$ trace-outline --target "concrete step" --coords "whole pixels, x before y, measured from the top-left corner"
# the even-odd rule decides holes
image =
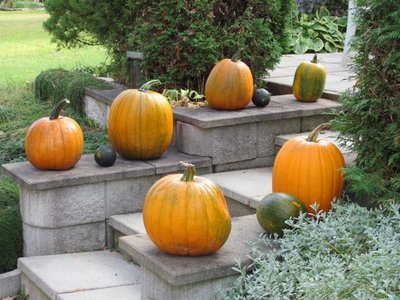
[[[140,264],[142,272],[142,287],[141,294],[143,299],[176,300],[203,300],[216,299],[216,293],[222,289],[230,286],[239,274],[233,268],[239,260],[243,267],[249,266],[253,260],[249,257],[250,246],[248,242],[256,242],[263,231],[259,225],[255,215],[232,218],[232,229],[229,237],[224,246],[212,255],[194,257],[169,255],[160,251],[147,235],[139,234],[119,238],[119,244],[121,249]],[[260,242],[260,250],[266,252],[271,251],[275,245],[268,246]]]
[[[140,281],[141,274],[140,267],[127,261],[118,252],[102,251],[89,252],[30,257],[23,257],[18,260],[18,267],[21,271],[21,285],[29,296],[29,300],[87,300],[92,299],[103,300],[115,298],[121,300],[137,300],[141,299],[140,292],[141,285]]]

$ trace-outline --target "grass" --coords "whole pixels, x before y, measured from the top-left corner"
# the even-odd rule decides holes
[[[51,35],[44,30],[42,23],[48,18],[48,14],[43,10],[34,10],[30,11],[14,11],[10,12],[0,11],[0,110],[0,163],[11,162],[25,160],[24,147],[24,138],[29,127],[35,120],[50,114],[53,105],[46,102],[39,102],[34,96],[33,82],[37,75],[43,71],[53,68],[63,68],[69,70],[88,66],[92,67],[101,65],[106,63],[107,57],[105,49],[98,47],[92,47],[76,49],[57,49],[57,45],[51,42]],[[104,131],[100,130],[81,116],[77,116],[85,134],[85,153],[92,152],[96,143],[104,142]]]
[[[65,49],[57,50],[56,44],[51,42],[51,36],[43,29],[42,24],[48,17],[44,10],[38,11],[18,11],[8,12],[0,11],[0,26],[1,30],[0,39],[0,60],[1,64],[0,73],[0,89],[2,90],[17,86],[21,87],[28,82],[32,82],[37,75],[42,71],[52,68],[62,67],[68,69],[76,68],[82,66],[94,66],[99,65],[105,62],[107,58],[105,50],[100,47],[95,47],[75,49]]]

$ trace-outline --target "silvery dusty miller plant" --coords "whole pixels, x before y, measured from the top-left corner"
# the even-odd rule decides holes
[[[261,253],[254,244],[252,251],[255,255],[252,265],[246,270],[239,265],[236,269],[240,274],[233,287],[224,292],[223,299],[397,299],[400,294],[400,205],[396,204],[389,207],[369,210],[352,203],[341,203],[333,205],[333,213],[322,213],[317,215],[315,219],[307,218],[303,214],[295,223],[292,219],[288,221],[294,228],[285,232],[285,238],[275,240],[261,237],[261,242],[270,243],[277,242],[280,248],[270,253]]]

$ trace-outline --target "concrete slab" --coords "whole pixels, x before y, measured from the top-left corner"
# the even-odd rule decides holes
[[[295,100],[292,94],[272,96],[271,102],[264,108],[256,107],[251,103],[243,109],[235,111],[222,111],[213,109],[208,107],[203,107],[198,109],[174,108],[174,120],[195,126],[203,129],[238,125],[255,123],[273,120],[294,118],[306,115],[317,115],[328,111],[331,109],[339,109],[343,106],[336,101],[321,98],[317,102],[317,106],[313,105],[302,104]],[[179,141],[179,134],[177,138]]]
[[[98,166],[95,161],[93,155],[83,155],[78,163],[71,170],[62,171],[40,170],[34,167],[28,162],[24,162],[5,164],[1,166],[4,174],[14,179],[18,184],[34,190],[41,190],[100,182],[114,181],[119,180],[166,173],[176,170],[177,164],[181,159],[191,163],[200,168],[209,168],[211,171],[211,159],[207,157],[200,157],[181,153],[171,147],[171,149],[158,159],[149,161],[131,160],[126,160],[118,156],[114,165],[106,168]]]
[[[132,285],[110,288],[100,289],[96,290],[84,291],[62,294],[57,297],[57,300],[108,300],[112,299],[125,300],[141,300],[141,284],[136,284]]]
[[[18,260],[18,267],[24,276],[28,278],[36,287],[51,299],[58,299],[58,295],[81,291],[98,290],[123,286],[140,284],[140,269],[137,265],[127,262],[119,253],[107,251],[98,251],[96,252],[90,252],[32,257],[23,257]]]
[[[6,298],[6,297],[15,295],[20,291],[21,285],[21,273],[19,269],[15,269],[15,270],[8,272],[0,274],[0,299]]]
[[[230,198],[243,204],[251,207],[256,208],[259,202],[263,197],[272,192],[272,167],[266,168],[257,168],[218,173],[203,175],[217,184],[223,191],[226,197]]]
[[[140,264],[142,268],[146,268],[156,275],[161,281],[173,286],[179,286],[191,284],[200,284],[205,281],[239,274],[231,268],[240,260],[242,266],[248,266],[252,261],[249,255],[250,248],[248,241],[256,242],[263,230],[258,223],[255,215],[250,215],[232,219],[232,229],[229,238],[223,247],[213,255],[195,257],[177,256],[166,254],[160,251],[150,239],[147,235],[136,235],[121,237],[119,245],[121,249],[127,253]],[[269,251],[272,249],[262,244],[263,251]],[[142,284],[146,284],[144,278]]]
[[[118,231],[125,235],[132,235],[140,233],[141,234],[146,234],[146,230],[144,226],[143,220],[143,216],[142,212],[136,212],[138,213],[124,214],[114,215],[110,217],[109,221],[109,225]]]

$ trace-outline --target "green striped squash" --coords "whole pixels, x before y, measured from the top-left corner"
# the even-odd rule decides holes
[[[258,222],[263,229],[269,234],[277,234],[282,237],[284,228],[289,228],[289,225],[284,222],[291,218],[298,217],[302,212],[306,212],[307,210],[303,202],[294,196],[286,193],[270,193],[262,199],[257,207],[256,211],[256,215]]]
[[[325,85],[327,74],[325,66],[317,62],[317,54],[315,54],[312,61],[305,61],[299,64],[296,70],[293,83],[293,93],[295,97],[298,101],[307,102],[315,102],[322,96]]]

